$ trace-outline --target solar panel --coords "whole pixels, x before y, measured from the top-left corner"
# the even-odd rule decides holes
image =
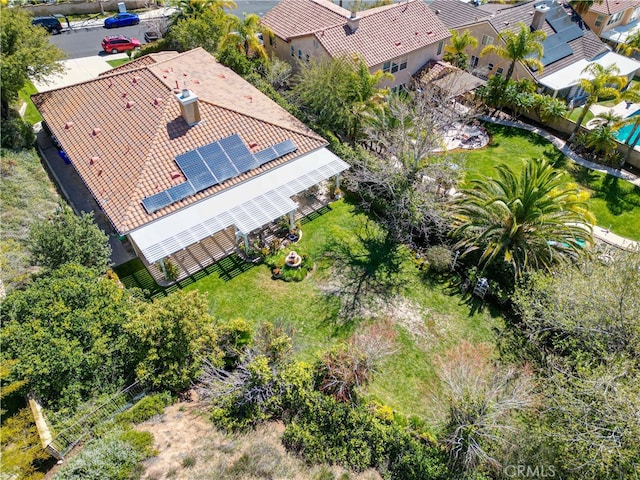
[[[268,147],[264,149],[253,154],[253,155],[259,166],[277,158],[279,156],[276,152],[272,147]]]
[[[542,43],[543,49],[545,50],[554,48],[566,42],[563,42],[561,37],[555,34],[548,36]]]
[[[278,155],[280,157],[297,150],[297,146],[289,139],[288,139],[272,146]]]
[[[222,139],[217,141],[227,154],[229,158],[233,161],[235,160],[235,157],[240,156],[244,154],[250,154],[249,150],[244,144],[239,135],[235,134],[228,137]]]
[[[572,24],[569,28],[559,31],[555,36],[559,36],[565,43],[582,37],[584,32],[578,25]]]
[[[541,60],[543,66],[546,66],[570,55],[574,52],[568,44],[561,44],[554,48],[544,51],[544,54]]]
[[[203,172],[196,176],[192,177],[188,177],[188,179],[193,186],[195,193],[206,189],[218,183],[213,175],[208,170],[205,172]]]
[[[171,187],[166,191],[173,202],[176,202],[196,193],[194,188],[187,180],[187,182]]]
[[[259,166],[259,164],[251,153],[246,153],[233,158],[233,162],[239,172],[243,173],[248,171]]]
[[[194,150],[193,150],[177,156],[175,160],[177,164],[183,171],[183,173],[187,174],[184,171],[184,167],[188,167],[192,165],[201,161],[199,154]]]
[[[198,148],[197,150],[204,161],[209,165],[210,162],[215,162],[222,158],[226,158],[224,151],[218,142],[215,142]]]
[[[218,183],[220,183],[239,174],[239,173],[233,165],[227,158],[223,153],[223,156],[218,157],[214,159],[208,159],[205,163],[214,174]]]
[[[181,168],[184,174],[187,179],[191,179],[207,173],[210,174],[210,171],[206,164],[200,159],[199,160],[188,165],[185,165]]]
[[[151,214],[173,203],[166,190],[143,199],[142,202],[143,205],[149,214]]]

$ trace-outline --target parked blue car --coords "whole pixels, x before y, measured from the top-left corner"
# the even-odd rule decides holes
[[[126,13],[119,13],[112,17],[105,19],[104,24],[104,28],[113,28],[134,25],[140,24],[139,15],[131,13]]]

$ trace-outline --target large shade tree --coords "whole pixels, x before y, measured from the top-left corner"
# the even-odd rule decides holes
[[[483,268],[495,261],[503,261],[512,266],[517,278],[528,269],[549,269],[555,261],[583,254],[585,245],[591,243],[591,226],[594,220],[586,205],[588,195],[575,185],[566,182],[562,172],[556,170],[544,160],[528,161],[518,173],[505,165],[498,165],[496,177],[484,177],[472,179],[455,204],[454,215],[456,226],[452,233],[458,240],[456,248],[461,248],[463,257],[475,251],[480,251],[479,263]]]
[[[12,102],[18,98],[18,93],[30,78],[38,80],[43,80],[51,74],[63,69],[57,62],[65,57],[63,52],[57,47],[49,42],[48,35],[42,27],[32,26],[30,14],[19,8],[9,8],[2,6],[0,10],[0,49],[1,53],[0,62],[0,83],[1,115],[3,120],[9,119],[9,108]]]
[[[488,45],[481,51],[481,56],[489,54],[495,54],[510,62],[505,79],[509,80],[514,73],[517,62],[521,62],[530,68],[536,68],[538,72],[542,72],[543,66],[540,59],[544,53],[542,43],[546,38],[546,34],[541,30],[531,30],[531,27],[519,21],[517,31],[507,30],[500,33],[500,38],[503,44],[494,44]]]
[[[597,103],[601,98],[610,98],[619,99],[621,94],[621,90],[627,85],[627,78],[619,75],[620,69],[614,64],[608,66],[604,66],[594,62],[589,64],[583,69],[582,74],[587,74],[589,78],[581,78],[578,85],[587,93],[587,99],[573,131],[568,141],[573,141],[588,112],[593,104]]]
[[[227,31],[221,40],[220,48],[235,48],[242,52],[245,56],[250,57],[254,55],[266,61],[268,57],[259,35],[268,36],[272,34],[270,30],[261,25],[259,16],[255,14],[250,14],[241,19],[235,16],[229,16],[229,20],[227,24]]]

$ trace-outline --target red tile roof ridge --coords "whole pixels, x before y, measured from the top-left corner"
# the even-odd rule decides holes
[[[325,139],[301,123],[301,129],[292,128],[291,126],[284,125],[273,122],[269,120],[258,119],[263,123],[299,134],[315,140],[319,140],[323,142],[327,145],[328,143]],[[223,106],[214,102],[203,99],[200,99],[201,102],[212,106],[218,108],[237,114],[250,119],[256,119],[257,117],[238,110]]]
[[[343,7],[335,4],[328,0],[309,0],[312,2],[326,9],[343,16],[346,18],[350,17],[351,11]]]

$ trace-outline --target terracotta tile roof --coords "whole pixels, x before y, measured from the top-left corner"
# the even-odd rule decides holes
[[[434,0],[428,4],[428,8],[435,13],[440,21],[449,29],[456,29],[463,26],[472,24],[487,19],[493,15],[489,12],[482,10],[467,3],[462,2],[458,0]]]
[[[356,53],[361,54],[369,67],[380,64],[450,37],[448,29],[425,4],[423,0],[412,0],[358,12],[359,26],[353,33],[347,24],[351,12],[337,6],[326,0],[283,0],[263,18],[262,23],[271,28],[279,38],[289,39],[302,35],[314,34],[317,40],[333,58]]]
[[[377,65],[444,40],[452,36],[445,26],[426,5],[423,0],[410,0],[405,2],[358,13],[361,18],[357,30],[352,33],[346,23],[346,18],[344,24],[323,30],[315,32],[315,37],[333,58],[351,54],[355,52],[360,53],[369,67]]]
[[[298,36],[310,33],[333,26],[344,24],[351,12],[327,0],[283,0],[261,18],[261,22],[272,30],[276,36],[286,40]]]
[[[205,50],[197,49],[136,70],[129,70],[98,78],[92,81],[34,95],[33,99],[55,137],[65,150],[79,174],[116,229],[121,233],[127,232],[298,156],[324,146],[328,143],[229,69],[219,64]],[[180,171],[174,160],[175,156],[225,137],[237,132],[247,145],[255,151],[288,138],[297,145],[297,151],[169,206],[150,216],[140,202],[143,198],[185,180],[175,174]],[[203,121],[190,128],[183,119],[173,91],[177,81],[180,89],[186,85],[199,96],[199,109]]]
[[[123,64],[101,73],[100,76],[109,75],[115,73],[119,73],[123,71],[133,70],[157,63],[179,55],[179,53],[174,51],[168,51],[166,52],[161,52],[149,54],[135,59],[130,62]]]
[[[636,0],[602,0],[602,3],[595,2],[591,5],[590,10],[591,11],[599,14],[610,15],[623,11],[630,8],[633,8],[640,5],[640,1]]]
[[[590,60],[602,53],[610,50],[568,6],[547,0],[546,3],[553,9],[564,9],[565,13],[571,16],[574,23],[582,29],[583,36],[566,43],[571,47],[573,53],[544,67],[543,72],[532,72],[535,78],[540,78],[549,75],[583,59]],[[518,22],[530,25],[533,17],[534,5],[542,2],[536,0],[498,11],[489,21],[499,33],[508,30],[518,32]],[[542,29],[548,37],[556,33],[549,23],[545,21]]]

